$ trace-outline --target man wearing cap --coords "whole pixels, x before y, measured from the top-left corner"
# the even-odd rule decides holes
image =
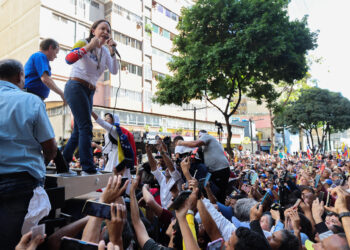
[[[218,187],[220,191],[216,194],[219,202],[223,203],[225,202],[227,186],[230,174],[229,163],[224,153],[224,150],[221,144],[212,136],[208,134],[204,129],[199,132],[199,139],[194,141],[184,141],[180,140],[177,142],[177,146],[198,147],[203,146],[204,162],[207,167],[209,171],[212,175],[210,180]]]

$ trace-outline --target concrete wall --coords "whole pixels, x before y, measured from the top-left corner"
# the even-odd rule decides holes
[[[13,58],[25,63],[29,56],[34,52],[38,50],[39,44],[39,32],[40,0],[6,0],[0,2],[0,44],[0,59],[9,58]]]

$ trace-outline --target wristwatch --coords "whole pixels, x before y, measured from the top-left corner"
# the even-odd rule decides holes
[[[194,212],[192,210],[188,210],[187,213],[187,214],[191,214],[194,215]]]
[[[340,213],[339,216],[339,217],[340,222],[342,218],[345,217],[350,217],[350,212],[342,212],[344,213]]]

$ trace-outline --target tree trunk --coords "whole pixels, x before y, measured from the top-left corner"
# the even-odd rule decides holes
[[[231,116],[225,115],[225,119],[227,130],[228,135],[227,138],[227,151],[231,159],[233,159],[234,155],[233,157],[233,151],[231,147],[232,130],[232,126],[229,122],[229,117]]]
[[[273,109],[269,108],[270,122],[271,130],[271,134],[270,138],[271,142],[270,153],[273,154],[274,152],[274,127],[272,114],[272,110]]]
[[[332,152],[331,143],[331,130],[328,126],[328,138],[329,152],[331,153]]]
[[[312,134],[312,127],[309,132],[310,138],[311,140],[311,144],[312,148],[311,149],[313,154],[315,154],[315,150],[316,150],[314,146],[314,142]]]

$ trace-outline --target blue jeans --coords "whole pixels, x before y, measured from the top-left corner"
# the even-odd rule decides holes
[[[38,181],[33,178],[26,172],[20,172],[22,173],[17,173],[0,175],[0,220],[2,225],[0,228],[0,249],[14,249],[20,240],[21,236],[21,231],[25,215],[27,214],[29,203],[33,195],[34,188],[38,185]]]
[[[93,154],[91,145],[92,137],[92,127],[91,114],[92,110],[93,100],[94,91],[90,90],[82,85],[77,81],[69,80],[66,84],[64,92],[64,97],[72,112],[74,117],[74,126],[73,131],[69,140],[64,149],[63,155],[67,163],[71,162],[75,150],[79,145],[79,155],[80,161],[83,171],[90,173],[95,173],[96,171],[93,161]]]

